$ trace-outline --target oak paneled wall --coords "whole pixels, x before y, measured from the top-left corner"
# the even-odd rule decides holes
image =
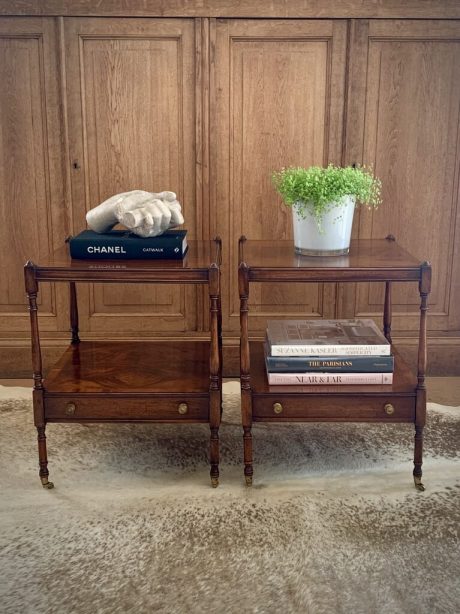
[[[424,21],[363,21],[355,22],[351,56],[361,58],[361,66],[351,75],[349,99],[354,108],[351,114],[353,121],[347,132],[348,161],[358,160],[373,166],[383,185],[381,207],[371,212],[363,210],[354,229],[355,235],[364,238],[380,238],[392,233],[401,245],[416,256],[430,260],[433,268],[433,278],[428,329],[433,332],[460,330],[460,244],[459,179],[460,157],[460,24],[456,22]],[[393,329],[396,335],[418,330],[418,288],[395,287],[393,293]],[[383,288],[362,283],[352,292],[344,288],[343,312],[364,317],[380,314],[383,306]]]
[[[285,166],[336,163],[341,162],[346,57],[347,25],[344,21],[285,21],[225,20],[219,19],[211,24],[211,37],[215,44],[215,54],[211,58],[212,79],[214,83],[211,126],[211,158],[215,163],[211,173],[211,187],[216,207],[212,212],[212,227],[226,239],[227,249],[223,251],[226,274],[222,281],[223,315],[227,331],[239,331],[239,304],[237,278],[237,240],[242,233],[253,239],[284,239],[292,236],[292,211],[283,205],[271,182],[271,173]],[[251,330],[263,330],[269,316],[293,316],[305,312],[313,316],[334,316],[334,287],[319,285],[301,286],[264,284],[250,293]]]
[[[432,373],[460,373],[460,211],[459,204],[460,141],[460,20],[460,3],[431,0],[364,3],[360,0],[271,2],[138,0],[97,3],[86,0],[0,1],[0,15],[25,15],[0,17],[0,377],[30,374],[29,324],[21,271],[25,258],[38,258],[84,227],[86,211],[114,193],[135,188],[176,190],[184,207],[187,228],[192,238],[222,236],[224,260],[222,274],[225,372],[237,374],[239,311],[236,277],[236,251],[239,234],[266,239],[291,237],[291,214],[274,191],[270,177],[273,171],[289,165],[371,163],[383,184],[383,205],[376,211],[361,210],[355,217],[354,237],[383,237],[390,233],[410,252],[433,263],[433,284],[428,322],[429,367]],[[121,286],[86,287],[78,285],[82,336],[131,338],[206,334],[206,299],[192,288]],[[266,286],[251,289],[251,330],[262,336],[267,317],[309,315],[314,317],[367,316],[381,320],[382,288],[372,285]],[[38,299],[45,364],[68,344],[68,288],[44,286]],[[418,318],[418,290],[394,286],[393,337],[403,354],[415,353]]]
[[[182,205],[190,238],[197,238],[198,214],[195,198],[195,44],[193,20],[134,19],[126,20],[108,19],[64,19],[69,141],[70,158],[72,165],[72,217],[74,232],[86,228],[85,213],[113,194],[138,189],[158,192],[164,190],[175,190]],[[82,287],[80,306],[82,331],[133,333],[140,331],[144,334],[196,329],[196,292],[191,288],[162,285],[93,285],[89,293]]]
[[[0,345],[5,346],[4,340],[28,335],[30,327],[23,282],[23,266],[26,259],[40,258],[56,246],[66,231],[66,217],[61,159],[60,155],[62,127],[60,114],[55,23],[53,19],[30,18],[2,18],[0,22],[0,240],[1,249],[0,270]],[[62,316],[65,295],[46,283],[38,298],[41,313],[42,329],[48,332],[57,331],[63,325]]]
[[[401,18],[460,18],[460,9],[458,0],[380,0],[376,2],[356,0],[263,0],[112,0],[103,2],[91,0],[0,0],[0,15],[103,16],[128,17],[213,17],[246,18],[256,17],[267,18]]]

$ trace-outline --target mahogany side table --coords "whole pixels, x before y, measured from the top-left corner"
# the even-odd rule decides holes
[[[220,279],[221,239],[211,241],[189,241],[189,248],[184,260],[126,260],[108,261],[72,260],[65,245],[42,263],[27,262],[25,266],[25,283],[29,304],[32,340],[34,422],[38,433],[39,474],[43,487],[50,488],[45,431],[48,422],[83,423],[110,422],[208,423],[210,428],[210,471],[212,487],[218,486],[219,470],[219,431],[222,401],[222,347]],[[123,283],[204,284],[209,288],[210,339],[191,341],[184,338],[180,341],[80,341],[79,334],[76,282]],[[71,344],[43,380],[37,302],[40,282],[63,282],[69,284],[70,306]]]
[[[349,422],[414,423],[415,437],[413,478],[417,490],[424,490],[422,482],[422,465],[423,431],[426,419],[426,390],[425,386],[427,298],[431,287],[431,265],[427,262],[420,262],[405,251],[391,237],[380,240],[362,240],[352,241],[349,255],[337,257],[312,257],[295,255],[292,241],[254,241],[241,237],[239,241],[239,281],[241,333],[240,354],[242,417],[244,436],[244,472],[247,485],[251,485],[253,477],[253,444],[251,431],[253,422]],[[420,296],[420,314],[417,375],[413,374],[393,346],[395,360],[393,385],[299,386],[269,386],[265,371],[263,342],[249,341],[249,316],[248,299],[251,282],[287,283],[336,282],[382,282],[386,285],[383,315],[383,332],[391,344],[391,282],[417,282]]]

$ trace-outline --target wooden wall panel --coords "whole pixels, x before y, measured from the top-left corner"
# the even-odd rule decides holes
[[[362,161],[373,166],[383,185],[381,208],[373,212],[362,211],[355,227],[355,236],[381,238],[392,233],[401,245],[418,257],[430,260],[433,268],[433,279],[428,326],[431,331],[460,331],[460,258],[459,243],[460,221],[459,201],[460,133],[460,24],[449,22],[374,21],[359,23],[356,41],[350,55],[368,59],[359,72],[351,76],[349,99],[354,107],[354,120],[363,108],[361,123],[348,126],[348,161],[362,149]],[[397,331],[415,331],[418,326],[419,295],[416,287],[410,287],[395,287],[393,292],[394,318],[393,329]],[[345,307],[361,316],[366,316],[381,312],[383,301],[383,288],[372,285],[359,285],[354,296],[349,295]]]
[[[195,40],[193,20],[165,20],[65,19],[66,60],[66,80],[72,84],[67,90],[70,154],[72,174],[73,227],[75,233],[86,227],[85,212],[115,193],[136,189],[152,191],[171,190],[176,192],[182,204],[189,237],[194,238],[199,235],[195,197]],[[195,290],[169,286],[95,285],[88,295],[83,290],[82,330],[150,333],[170,330],[191,330],[196,328]]]
[[[12,19],[0,19],[0,243],[1,247],[0,270],[0,335],[4,338],[30,330],[24,290],[23,267],[25,260],[43,258],[65,232],[65,214],[62,171],[59,153],[61,124],[59,110],[56,36],[53,19]],[[45,283],[38,297],[43,329],[47,331],[57,331],[62,324],[58,316],[59,304],[65,299],[59,292]]]
[[[0,233],[0,370],[6,375],[30,373],[29,325],[23,287],[22,263],[62,244],[64,237],[85,227],[85,210],[115,191],[138,187],[157,189],[159,180],[178,192],[183,203],[191,236],[208,237],[220,232],[224,242],[223,290],[226,319],[226,362],[235,366],[239,327],[236,276],[236,242],[242,232],[251,238],[291,237],[290,216],[270,185],[271,170],[290,164],[371,162],[384,184],[384,205],[373,214],[363,211],[355,217],[354,237],[382,237],[391,232],[409,250],[433,263],[433,289],[428,320],[430,369],[438,374],[458,372],[460,345],[460,214],[458,204],[459,176],[460,39],[458,18],[459,2],[386,2],[379,5],[352,0],[339,6],[336,1],[279,3],[237,2],[172,3],[159,0],[95,4],[88,1],[0,2],[0,14],[70,15],[66,18],[4,17],[0,19]],[[199,334],[207,325],[201,314],[207,299],[192,289],[125,287],[83,288],[79,287],[83,335],[120,337]],[[293,288],[286,285],[261,288],[252,294],[252,330],[262,331],[267,317],[312,313],[318,316],[374,315],[380,320],[383,290],[376,286],[330,288]],[[56,356],[68,339],[67,288],[59,284],[55,289],[45,286],[39,296],[44,357]],[[394,336],[403,351],[414,354],[418,316],[418,291],[394,287]],[[373,19],[369,17],[409,17],[413,19]]]
[[[458,0],[381,0],[377,1],[351,0],[206,0],[193,1],[189,0],[112,0],[108,1],[78,0],[0,0],[0,15],[45,15],[143,17],[178,17],[283,18],[414,18],[452,18],[460,18],[460,8]]]
[[[342,150],[342,124],[346,55],[346,23],[338,21],[243,21],[218,20],[212,24],[212,36],[215,40],[215,56],[211,58],[212,73],[215,84],[211,136],[213,140],[211,159],[215,162],[211,182],[214,201],[212,227],[224,237],[227,246],[223,284],[223,305],[227,331],[239,329],[239,309],[236,247],[239,235],[245,234],[250,239],[282,239],[292,237],[292,213],[282,203],[271,184],[271,173],[283,166],[340,163]],[[300,313],[330,317],[334,312],[333,288],[316,285],[302,286],[263,284],[250,293],[252,328],[264,329],[266,316],[293,316]]]

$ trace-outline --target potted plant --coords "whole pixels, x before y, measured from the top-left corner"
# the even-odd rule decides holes
[[[365,167],[338,167],[331,164],[325,168],[316,166],[305,168],[287,168],[273,173],[272,178],[275,187],[287,205],[292,207],[295,252],[304,255],[331,255],[348,254],[354,210],[357,203],[372,207],[377,207],[380,203],[381,181],[373,175],[371,170]]]

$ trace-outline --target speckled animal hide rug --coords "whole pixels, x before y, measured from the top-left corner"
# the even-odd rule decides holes
[[[3,388],[0,395],[1,425],[0,610],[2,614],[139,614],[157,612],[170,614],[401,613],[428,614],[460,612],[460,574],[458,533],[460,524],[460,409],[430,404],[424,459],[425,493],[416,492],[411,477],[413,429],[411,425],[298,424],[254,425],[255,476],[253,489],[244,486],[238,383],[225,383],[225,405],[221,437],[221,483],[218,489],[211,489],[208,472],[208,428],[201,425],[48,425],[49,467],[55,490],[43,490],[38,479],[35,432],[29,390]]]

